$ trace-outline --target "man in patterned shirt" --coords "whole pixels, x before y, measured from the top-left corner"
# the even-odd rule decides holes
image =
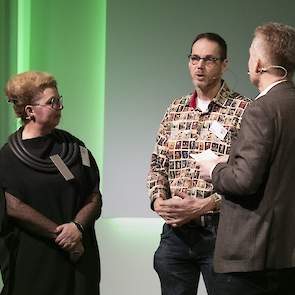
[[[219,215],[218,206],[221,197],[214,192],[212,185],[199,177],[199,168],[194,159],[207,149],[213,158],[219,156],[220,162],[229,154],[231,142],[235,138],[240,127],[241,117],[250,100],[235,92],[231,91],[222,79],[222,75],[227,67],[227,47],[225,41],[218,35],[214,33],[204,33],[197,36],[192,44],[188,67],[195,90],[193,94],[184,96],[175,100],[169,107],[161,123],[157,136],[155,149],[152,155],[150,170],[148,177],[148,185],[152,209],[165,220],[160,245],[155,254],[154,261],[154,266],[159,276],[163,295],[197,294],[199,278],[202,273],[208,294],[212,294],[213,274],[212,261]],[[201,209],[208,213],[200,217],[198,213]]]

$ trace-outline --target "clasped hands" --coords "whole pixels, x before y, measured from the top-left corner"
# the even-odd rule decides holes
[[[215,209],[215,202],[212,197],[202,198],[193,198],[186,194],[182,192],[176,192],[172,197],[168,199],[158,198],[154,201],[154,210],[164,219],[166,223],[176,227],[180,226],[209,212]],[[202,156],[195,160],[197,165],[199,165],[200,178],[204,179],[206,181],[211,181],[212,173],[213,169],[218,163],[227,162],[228,158],[228,155],[222,156],[219,157],[212,152],[205,152]]]
[[[172,198],[165,200],[161,198],[157,198],[154,202],[154,210],[164,219],[166,223],[172,225],[173,227],[177,227],[187,223],[192,220],[197,218],[213,209],[215,205],[213,200],[211,197],[203,198],[193,198],[186,194],[182,192],[176,192]]]
[[[69,253],[71,261],[76,262],[77,262],[84,252],[84,247],[82,243],[82,234],[77,227],[73,222],[69,222],[71,223],[67,223],[60,225],[56,228],[56,232],[55,232],[57,236],[55,239],[55,243],[63,249]]]

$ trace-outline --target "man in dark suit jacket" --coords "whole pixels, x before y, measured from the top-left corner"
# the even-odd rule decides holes
[[[295,194],[294,190],[295,168],[295,88],[292,82],[292,78],[295,68],[295,29],[289,26],[275,23],[270,23],[256,28],[254,39],[250,47],[249,68],[249,76],[252,83],[259,89],[260,93],[256,99],[247,109],[243,117],[240,131],[236,140],[233,144],[228,163],[218,163],[214,160],[199,162],[203,178],[212,178],[212,182],[217,192],[225,196],[222,205],[214,259],[214,266],[217,273],[215,291],[215,295],[251,295],[258,294],[295,295],[295,236],[294,232],[295,220]]]

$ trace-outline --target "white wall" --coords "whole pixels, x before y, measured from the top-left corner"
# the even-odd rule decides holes
[[[161,294],[159,280],[157,275],[153,268],[153,255],[158,246],[163,223],[160,218],[104,218],[96,222],[96,231],[100,250],[102,274],[101,287],[101,295],[114,295],[118,294],[123,295],[154,295]],[[207,293],[202,279],[199,288],[198,295],[206,295]]]
[[[247,96],[252,97],[258,93],[248,80],[247,69],[248,51],[253,32],[256,26],[269,21],[285,22],[291,25],[295,25],[294,11],[289,0],[282,0],[278,3],[272,0],[249,1],[229,0],[224,1],[214,0],[150,0],[146,1],[140,0],[108,0],[107,23],[106,87],[105,110],[105,149],[103,178],[104,176],[104,200],[103,217],[152,217],[149,206],[145,185],[145,180],[157,129],[167,107],[174,98],[190,93],[193,89],[187,67],[187,56],[190,52],[191,43],[195,36],[202,32],[215,32],[224,37],[228,44],[229,68],[225,76],[230,87]]]
[[[247,71],[248,50],[255,26],[271,21],[283,22],[295,26],[294,10],[295,4],[287,0],[276,1],[272,0],[250,0],[246,1],[232,0],[223,1],[217,0],[202,1],[198,0],[123,0],[108,0],[107,25],[106,85],[105,118],[105,144],[103,196],[104,200],[103,216],[108,218],[101,219],[97,224],[97,232],[101,251],[102,281],[101,285],[102,295],[152,295],[160,295],[160,288],[158,278],[152,267],[153,255],[158,245],[161,228],[161,219],[148,218],[154,216],[150,209],[145,184],[149,161],[158,127],[165,110],[173,98],[190,92],[192,88],[187,69],[187,58],[192,40],[196,34],[203,32],[215,32],[224,37],[228,44],[229,69],[225,77],[230,86],[241,93],[250,97],[255,96],[257,92],[248,80]],[[201,283],[199,294],[205,295],[204,287]],[[112,217],[130,217],[125,219]]]

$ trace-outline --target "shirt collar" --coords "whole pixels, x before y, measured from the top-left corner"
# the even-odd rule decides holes
[[[275,86],[283,82],[287,82],[287,80],[279,80],[281,81],[277,81],[271,84],[256,96],[254,100],[256,100],[261,97],[265,95]]]
[[[214,98],[211,100],[215,103],[221,106],[221,107],[225,107],[225,104],[227,100],[232,92],[228,87],[224,80],[222,80],[222,84],[218,92]],[[197,93],[198,92],[194,91],[190,98],[188,102],[188,106],[194,108],[196,108],[197,104]]]

